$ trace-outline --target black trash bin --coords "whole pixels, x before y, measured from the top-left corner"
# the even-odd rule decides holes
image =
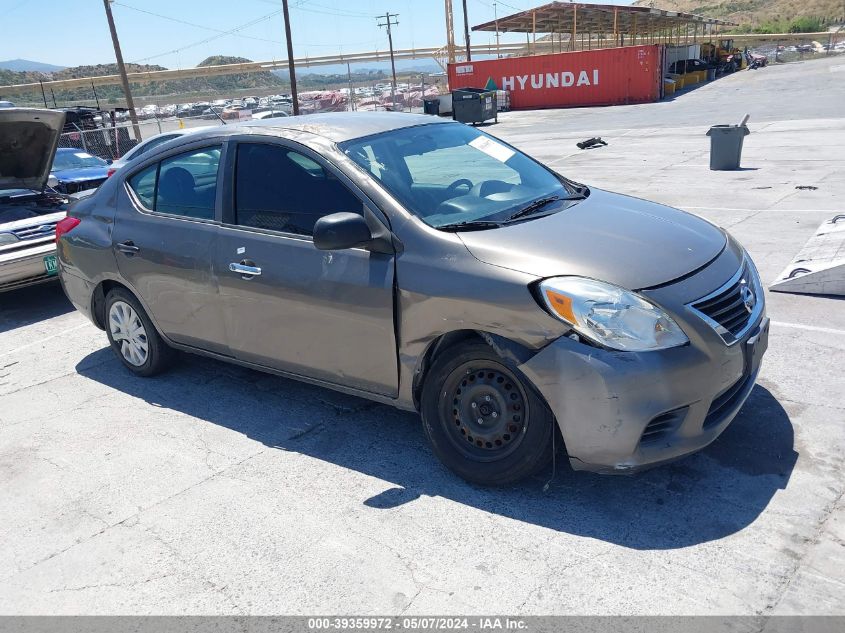
[[[434,115],[439,115],[440,103],[439,98],[432,99],[424,99],[423,104],[425,114]]]
[[[750,133],[749,129],[744,125],[716,125],[711,127],[706,135],[711,138],[710,165],[710,170],[737,170],[740,165],[743,142],[744,137]]]
[[[482,123],[490,119],[497,120],[497,91],[478,88],[463,88],[452,91],[453,119],[463,123]]]

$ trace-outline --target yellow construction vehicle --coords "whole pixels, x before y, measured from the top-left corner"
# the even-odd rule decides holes
[[[717,44],[709,43],[705,43],[701,45],[702,58],[719,67],[723,73],[727,73],[747,68],[748,63],[744,51],[736,47],[732,38],[719,39]]]

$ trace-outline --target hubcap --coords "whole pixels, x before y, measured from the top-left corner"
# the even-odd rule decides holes
[[[442,419],[452,442],[467,456],[478,461],[492,461],[503,458],[515,450],[523,438],[528,423],[528,413],[525,394],[519,382],[509,370],[490,361],[485,361],[483,366],[477,363],[466,363],[451,373],[444,384],[446,398],[442,404]]]
[[[122,355],[125,360],[134,366],[141,366],[146,362],[148,355],[148,342],[144,326],[135,310],[127,303],[123,301],[115,301],[109,311],[109,325],[112,338],[119,347]]]

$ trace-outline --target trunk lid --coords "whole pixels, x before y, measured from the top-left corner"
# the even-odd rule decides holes
[[[64,112],[44,109],[28,108],[0,108],[0,190],[21,189],[42,190],[46,185],[64,122],[65,116]]]
[[[693,272],[713,260],[725,248],[726,236],[722,230],[701,218],[673,208],[639,199],[593,189],[588,198],[554,214],[491,230],[457,233],[471,254],[483,262],[541,277],[574,275],[592,278],[635,290],[663,284]]]

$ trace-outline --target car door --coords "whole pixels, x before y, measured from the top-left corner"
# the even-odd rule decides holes
[[[386,395],[396,395],[398,383],[393,294],[394,256],[358,248],[325,252],[314,247],[312,232],[317,218],[340,211],[363,213],[369,203],[348,179],[314,153],[298,145],[266,137],[262,141],[236,140],[228,149],[227,179],[233,186],[214,256],[229,347],[237,358],[316,379]],[[367,213],[380,213],[370,205]]]
[[[222,163],[223,144],[217,143],[195,145],[169,153],[162,159],[132,172],[125,178],[126,185],[118,196],[113,241],[120,274],[144,302],[154,320],[166,336],[175,342],[224,354],[228,353],[211,257],[217,235],[219,212],[218,172]]]

